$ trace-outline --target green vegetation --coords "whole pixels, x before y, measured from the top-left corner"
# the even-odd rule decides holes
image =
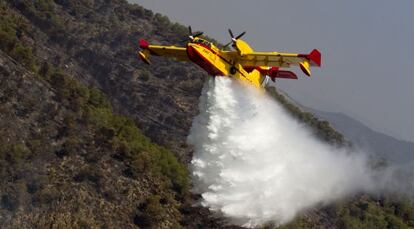
[[[146,137],[142,133],[135,125],[133,121],[127,117],[113,114],[109,106],[105,106],[106,102],[101,103],[102,97],[98,96],[95,90],[95,96],[92,96],[86,107],[85,119],[88,123],[105,132],[110,132],[112,136],[109,142],[114,150],[119,153],[116,155],[123,160],[130,161],[130,172],[132,176],[136,178],[144,172],[150,171],[155,175],[160,177],[165,176],[168,178],[167,185],[173,185],[174,189],[181,195],[185,193],[188,187],[188,175],[185,166],[180,164],[172,153],[165,148],[155,145]],[[89,106],[95,103],[102,104],[99,106]]]
[[[161,222],[166,215],[166,210],[162,205],[162,201],[160,196],[158,195],[152,195],[143,203],[138,207],[140,211],[137,215],[135,219],[137,225],[143,228],[146,228],[157,225]]]
[[[59,136],[63,141],[61,149],[55,152],[57,157],[62,158],[74,155],[82,155],[89,164],[81,168],[73,179],[77,182],[87,182],[93,184],[98,190],[105,188],[101,182],[103,176],[95,164],[100,160],[101,156],[95,149],[99,147],[104,147],[113,152],[112,157],[125,163],[127,169],[124,174],[133,179],[139,179],[143,177],[151,177],[151,181],[156,181],[156,189],[160,193],[148,196],[146,207],[138,211],[141,221],[148,226],[155,226],[162,222],[167,213],[167,208],[175,207],[175,213],[179,207],[174,199],[183,199],[188,193],[189,182],[187,168],[177,160],[172,152],[163,147],[154,144],[146,137],[142,133],[131,119],[113,112],[109,102],[99,90],[85,87],[69,75],[45,62],[38,71],[39,78],[49,83],[56,95],[56,100],[68,109],[63,122],[65,127],[60,131]],[[43,157],[51,151],[42,151],[43,144],[49,144],[37,139],[31,139],[25,144],[4,144],[5,140],[0,141],[0,157],[1,177],[20,176],[12,187],[19,190],[18,192],[10,190],[0,197],[2,207],[14,212],[18,207],[27,204],[27,199],[31,199],[34,206],[51,206],[60,198],[59,187],[47,185],[56,176],[53,171],[46,180],[39,177],[34,181],[26,180],[18,174],[24,174],[32,159],[34,152],[42,155],[35,155]],[[82,134],[84,126],[91,132],[95,139],[91,139]],[[81,150],[92,148],[85,154],[81,154]],[[181,216],[176,212],[175,220],[179,220]],[[90,145],[93,140],[100,145]]]
[[[312,223],[308,221],[303,217],[299,217],[291,223],[287,224],[288,225],[284,225],[280,227],[278,227],[273,225],[269,225],[264,228],[269,228],[288,229],[305,229],[317,228],[317,226],[313,225],[312,224]]]
[[[180,196],[186,194],[188,187],[188,173],[185,166],[177,161],[172,152],[160,146],[154,144],[146,137],[142,133],[136,126],[133,120],[122,115],[114,114],[109,102],[99,90],[95,89],[90,89],[80,84],[74,79],[60,70],[54,68],[47,63],[44,63],[39,71],[39,75],[49,82],[56,90],[59,100],[77,114],[79,119],[90,127],[99,130],[99,135],[104,136],[105,140],[110,146],[117,153],[116,158],[129,162],[129,174],[136,178],[144,173],[149,173],[165,181],[166,188],[172,186]],[[76,141],[69,137],[65,146],[67,152],[76,151]],[[69,117],[66,121],[69,123],[74,122],[73,117]],[[68,124],[66,132],[70,131],[72,124]]]
[[[29,13],[30,12],[45,24],[51,24],[44,28],[45,29],[52,29],[51,31],[52,33],[53,28],[50,27],[56,27],[58,28],[63,26],[63,22],[62,21],[59,17],[54,11],[54,8],[55,4],[53,0],[36,0],[29,3],[27,3],[27,8]]]
[[[37,10],[42,11],[52,11],[53,9],[53,0],[37,0],[33,1],[34,6]]]
[[[47,61],[39,61],[35,55],[35,44],[31,35],[32,25],[28,23],[26,18],[10,9],[6,2],[0,2],[0,11],[2,18],[0,25],[0,48],[17,62],[22,64],[37,77],[38,81],[53,91],[53,99],[61,108],[37,111],[39,100],[27,98],[21,101],[22,108],[28,115],[34,112],[45,112],[36,125],[38,133],[11,140],[7,138],[8,130],[0,136],[0,175],[3,180],[0,190],[0,220],[7,211],[14,212],[18,209],[30,210],[28,214],[38,208],[47,213],[34,220],[39,224],[49,228],[50,217],[56,217],[58,203],[62,201],[62,190],[73,192],[78,189],[80,185],[93,187],[94,191],[91,195],[102,195],[107,201],[119,201],[121,193],[113,191],[105,183],[109,178],[103,172],[100,163],[105,155],[109,155],[113,161],[118,161],[124,166],[122,175],[131,180],[147,180],[149,187],[142,187],[143,191],[150,189],[143,197],[141,192],[134,193],[134,201],[145,201],[145,207],[136,209],[136,215],[144,224],[151,227],[159,225],[177,225],[181,218],[179,202],[188,196],[189,183],[188,172],[184,164],[180,163],[170,150],[152,143],[137,127],[133,120],[125,116],[114,113],[109,101],[102,92],[95,88],[88,88],[60,68],[54,66]],[[56,5],[53,0],[40,0],[36,1],[22,1],[30,17],[35,17],[42,26],[42,30],[52,34],[61,27],[60,18],[54,13]],[[63,179],[62,170],[61,163],[69,158],[79,158],[86,164],[78,165],[72,180]],[[56,225],[75,225],[84,219],[85,214],[73,214],[68,222],[56,221]],[[103,226],[95,219],[84,225],[91,227]],[[89,211],[79,200],[75,211]],[[156,16],[160,23],[170,23],[165,17]]]
[[[338,224],[343,228],[385,228],[383,229],[392,228],[405,228],[414,227],[414,210],[412,201],[400,197],[398,202],[392,201],[388,198],[382,198],[377,200],[367,196],[363,196],[358,199],[354,200],[349,203],[337,204],[336,211],[339,217],[339,221]]]
[[[74,116],[69,116],[65,119],[66,127],[64,134],[66,140],[61,151],[61,157],[77,153],[83,144],[77,133],[76,128],[76,123],[81,122],[96,133],[96,141],[101,142],[114,152],[113,157],[126,163],[128,167],[124,174],[135,179],[147,175],[151,176],[154,180],[161,181],[162,199],[171,204],[174,198],[168,190],[173,190],[176,198],[182,199],[188,194],[189,182],[188,173],[186,167],[178,161],[172,152],[160,146],[154,144],[146,137],[142,133],[136,126],[133,120],[122,115],[114,114],[109,102],[106,98],[99,90],[83,86],[70,76],[46,63],[44,63],[40,69],[38,74],[55,88],[58,100],[73,111]],[[150,225],[155,226],[162,222],[165,217],[166,206],[155,203],[157,196],[150,195],[148,201],[148,207],[143,210],[143,213],[139,213],[141,220],[148,226]],[[94,183],[99,186],[100,175],[99,172],[89,166],[82,169],[74,179],[79,182],[85,181]],[[85,155],[86,160],[93,163],[99,160],[99,155],[92,151]],[[181,217],[176,216],[177,220]]]
[[[29,46],[24,44],[21,40],[25,35],[25,31],[28,29],[28,25],[21,16],[9,11],[6,6],[4,2],[0,2],[0,14],[2,18],[0,22],[0,49],[4,51],[19,62],[27,66],[29,69],[34,70],[35,63],[33,54],[32,50]]]
[[[168,150],[162,147],[152,144],[150,140],[142,134],[133,121],[125,116],[119,115],[113,113],[110,104],[102,93],[96,89],[90,89],[82,85],[59,69],[52,66],[47,62],[44,62],[38,71],[39,75],[51,84],[56,90],[57,95],[60,101],[81,116],[77,117],[83,119],[94,128],[113,133],[109,141],[115,151],[119,151],[123,159],[131,162],[131,174],[136,177],[144,171],[149,170],[155,175],[160,177],[165,176],[167,185],[172,185],[180,195],[185,193],[188,187],[188,175],[185,166],[179,163],[173,154]],[[18,38],[19,32],[25,31],[28,26],[20,16],[18,16],[7,10],[6,6],[3,2],[0,6],[1,14],[3,15],[0,29],[1,49],[5,51],[11,56],[31,69],[35,71],[35,61],[30,47],[26,45]],[[53,1],[49,0],[38,0],[33,3],[35,8],[39,11],[49,11],[53,10]],[[74,139],[69,138],[65,144],[67,151],[75,151],[77,143]],[[156,13],[155,20],[169,24],[169,19]],[[20,145],[16,145],[14,149],[20,154],[14,154],[17,158],[21,154]],[[72,116],[72,125],[68,125],[69,127],[74,125]]]

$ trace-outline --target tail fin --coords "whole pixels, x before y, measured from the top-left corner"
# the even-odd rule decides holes
[[[321,65],[321,53],[316,49],[314,49],[309,55],[308,53],[308,58],[311,62],[311,66],[316,66],[320,67]]]
[[[304,74],[308,76],[311,76],[310,66],[315,66],[320,67],[321,65],[321,54],[317,49],[313,49],[309,54],[298,54],[302,57],[304,57],[304,59],[303,61],[299,63],[299,65]]]

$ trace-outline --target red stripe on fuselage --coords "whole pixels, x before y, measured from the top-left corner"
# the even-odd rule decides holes
[[[219,70],[208,60],[200,53],[194,48],[190,46],[187,46],[187,53],[190,59],[192,59],[189,54],[189,50],[188,50],[190,47],[196,51],[199,56],[211,66],[211,67],[220,71],[221,76],[227,75],[225,74]],[[226,62],[227,64],[232,65],[232,63],[228,60],[223,57],[213,50],[209,46],[202,44],[194,44],[192,45],[197,45],[203,47],[207,49],[222,60]],[[194,59],[193,62],[194,62],[205,70],[211,75],[213,75],[204,67],[199,64],[199,62],[196,62]],[[243,77],[247,78],[247,77],[240,69],[236,68],[237,72],[239,72]]]
[[[190,59],[195,63],[205,70],[209,74],[213,76],[222,76],[226,75],[217,68],[195,48],[189,45],[188,47],[187,45],[187,54]],[[210,51],[212,51],[211,48]]]
[[[231,62],[220,55],[218,54],[220,53],[215,52],[212,48],[206,45],[202,44],[196,44],[203,47],[207,49],[217,56],[224,61],[229,64],[231,64]]]

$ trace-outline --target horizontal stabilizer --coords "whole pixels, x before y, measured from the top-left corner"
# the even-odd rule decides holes
[[[151,63],[149,59],[150,53],[151,52],[147,49],[142,50],[144,51],[139,51],[138,54],[140,58],[144,63],[149,64]]]
[[[311,76],[310,65],[308,60],[306,60],[304,61],[299,63],[299,65],[304,74],[308,76]]]

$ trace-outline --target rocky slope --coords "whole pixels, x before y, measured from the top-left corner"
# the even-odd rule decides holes
[[[99,91],[82,86],[69,76],[55,70],[49,73],[51,78],[34,74],[1,51],[0,58],[1,83],[0,88],[1,105],[0,138],[0,162],[1,168],[0,199],[0,224],[1,228],[16,227],[120,227],[124,228],[151,225],[166,227],[179,224],[181,219],[179,200],[185,197],[188,183],[186,168],[178,163],[172,153],[163,148],[152,144],[135,126],[131,120],[123,116],[114,114],[109,104]]]
[[[150,31],[167,22],[165,18],[136,6],[132,6],[123,1],[82,1],[74,3],[67,1],[1,1],[0,5],[1,15],[0,33],[1,43],[0,125],[1,129],[0,156],[2,184],[0,190],[0,227],[82,227],[168,227],[198,223],[209,224],[207,209],[191,208],[192,199],[188,192],[188,178],[186,169],[176,158],[186,161],[192,156],[185,144],[186,133],[197,110],[198,99],[204,75],[194,68],[182,64],[176,65],[163,61],[150,72],[136,58],[136,38],[142,36],[152,38],[161,42],[170,34],[185,34],[185,27],[169,25],[164,35],[155,35]],[[142,135],[137,124],[151,140],[172,149],[176,157],[164,148],[155,145]],[[116,113],[128,115],[129,119]],[[191,221],[184,219],[190,217]]]
[[[166,17],[153,13],[138,6],[132,6],[121,0],[109,1],[44,1],[10,1],[10,6],[29,21],[33,29],[27,37],[28,42],[36,43],[32,49],[39,61],[46,60],[63,69],[85,84],[97,87],[106,94],[117,112],[127,114],[135,120],[144,132],[148,136],[156,142],[171,148],[183,159],[188,152],[183,147],[186,134],[191,124],[191,117],[197,113],[197,102],[201,90],[204,74],[191,64],[177,64],[169,60],[154,60],[155,65],[147,66],[137,59],[136,53],[138,49],[137,40],[142,37],[157,43],[177,43],[187,36],[185,27],[171,24]]]

